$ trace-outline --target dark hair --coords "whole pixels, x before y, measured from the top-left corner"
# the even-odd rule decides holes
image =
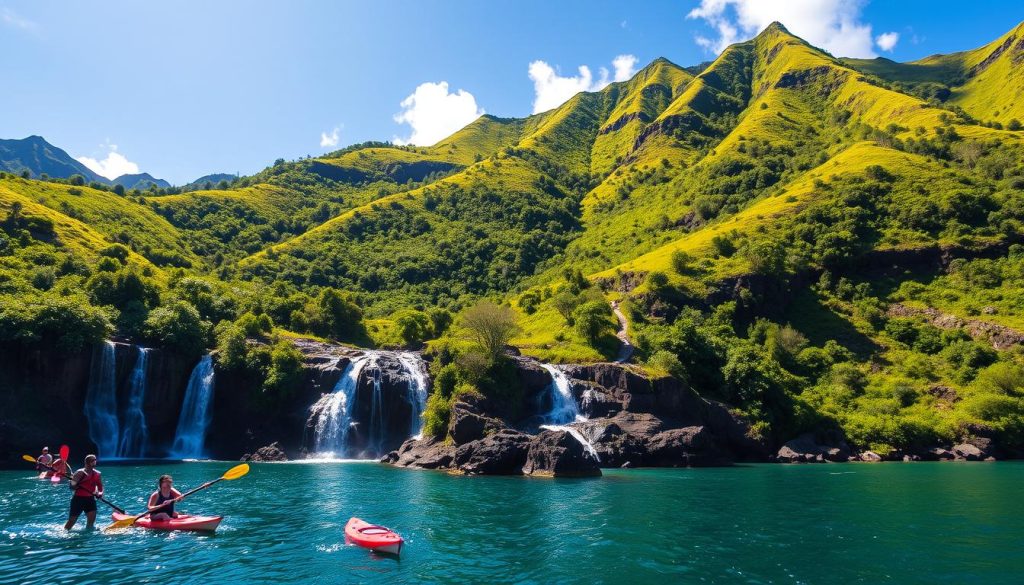
[[[173,482],[173,480],[172,476],[165,474],[161,476],[160,477],[158,481],[158,487],[162,487],[162,484],[165,480]]]

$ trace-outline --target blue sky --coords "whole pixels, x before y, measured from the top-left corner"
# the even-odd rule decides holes
[[[210,172],[252,173],[278,159],[318,154],[365,139],[431,142],[484,112],[504,117],[521,116],[556,105],[580,89],[592,89],[625,76],[661,55],[683,66],[709,60],[726,42],[748,38],[769,21],[779,19],[792,31],[839,55],[888,57],[899,61],[977,47],[998,37],[1024,19],[1024,1],[955,2],[914,0],[720,0],[607,2],[603,1],[383,1],[361,2],[296,1],[58,2],[0,0],[0,138],[21,138],[35,133],[109,173],[138,169],[180,184]]]

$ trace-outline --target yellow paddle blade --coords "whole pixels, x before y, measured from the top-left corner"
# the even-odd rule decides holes
[[[138,517],[136,516],[132,516],[114,522],[103,529],[104,531],[115,530],[129,527],[133,525],[136,521]]]
[[[249,464],[241,464],[234,467],[229,470],[223,475],[221,479],[226,480],[233,480],[241,477],[245,475],[249,472]]]
[[[26,454],[22,456],[22,459],[28,462],[35,463],[37,462],[36,458],[30,455]]]

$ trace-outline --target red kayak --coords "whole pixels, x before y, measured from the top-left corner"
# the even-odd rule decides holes
[[[370,549],[376,552],[399,555],[404,541],[398,534],[385,527],[368,523],[360,519],[352,517],[347,523],[345,527],[346,542]]]
[[[134,525],[144,528],[156,530],[179,531],[203,531],[214,532],[224,518],[220,516],[196,516],[185,514],[179,514],[178,517],[166,520],[153,520],[148,517],[138,519]],[[113,513],[112,517],[114,521],[122,520],[130,517],[130,515],[117,513]]]

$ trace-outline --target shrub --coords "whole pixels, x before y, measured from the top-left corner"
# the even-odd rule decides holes
[[[682,363],[676,355],[666,350],[658,350],[652,354],[650,358],[647,360],[648,366],[657,371],[664,372],[681,379],[685,378],[685,368]]]
[[[419,343],[429,338],[431,331],[431,325],[430,320],[426,313],[418,310],[408,309],[395,314],[395,322],[399,330],[399,334],[405,344],[414,344]]]
[[[676,273],[680,275],[684,275],[689,271],[690,265],[693,259],[692,256],[681,250],[675,250],[671,256],[671,266]]]
[[[289,397],[302,381],[302,374],[303,356],[293,344],[282,339],[274,345],[270,357],[270,366],[263,384],[264,393],[271,393],[275,399],[283,399]]]
[[[506,345],[518,330],[515,313],[509,308],[484,300],[464,311],[461,317],[461,323],[471,340],[477,344],[484,352],[492,358],[496,358],[502,354]]]
[[[602,301],[590,301],[579,306],[573,313],[574,326],[578,333],[591,343],[595,342],[599,337],[601,333],[608,325],[608,318],[610,314],[610,309],[608,305]]]
[[[197,310],[190,303],[179,301],[171,305],[152,310],[144,325],[146,336],[158,342],[162,346],[176,350],[186,355],[197,355],[203,352],[206,346],[209,324],[203,321]]]

